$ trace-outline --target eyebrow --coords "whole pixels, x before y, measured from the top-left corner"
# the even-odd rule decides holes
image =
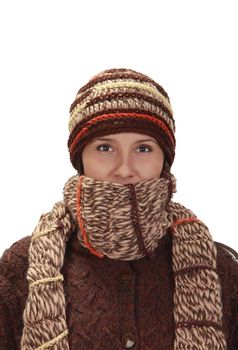
[[[99,138],[95,139],[92,143],[93,143],[97,141],[102,141],[113,142],[117,141],[115,139],[107,138]],[[140,140],[135,141],[136,144],[144,142],[146,142],[150,141],[156,144],[157,146],[158,144],[155,140],[151,139],[142,139]]]

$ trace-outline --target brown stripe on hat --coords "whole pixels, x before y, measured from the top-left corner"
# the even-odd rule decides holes
[[[169,101],[169,97],[167,93],[163,88],[163,87],[154,81],[154,80],[147,76],[141,73],[128,69],[109,69],[111,70],[106,70],[101,73],[98,74],[91,79],[89,81],[86,85],[79,89],[78,93],[86,90],[92,87],[94,84],[103,82],[109,80],[116,79],[120,79],[122,80],[127,79],[131,79],[136,80],[140,82],[145,82],[153,84]]]

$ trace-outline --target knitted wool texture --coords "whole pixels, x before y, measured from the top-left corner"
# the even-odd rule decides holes
[[[106,256],[112,259],[127,260],[136,260],[146,256],[152,255],[157,246],[159,241],[173,221],[171,214],[165,210],[175,188],[175,181],[174,177],[168,178],[153,179],[139,182],[137,185],[123,185],[106,181],[101,182],[85,176],[73,176],[66,184],[64,190],[64,200],[72,215],[74,220],[79,224],[80,228],[78,235],[79,242],[94,254],[100,257]]]
[[[136,232],[135,222],[140,225],[141,237],[150,254],[151,243],[156,248],[155,236],[151,235],[146,244],[145,229],[140,223],[143,219],[143,206],[146,202],[150,206],[146,199],[149,187],[152,193],[156,184],[163,191],[158,209],[163,214],[160,218],[164,228],[164,233],[169,230],[173,233],[173,268],[175,281],[174,302],[175,338],[174,349],[203,350],[208,350],[212,349],[223,350],[227,348],[222,328],[222,312],[221,289],[216,269],[216,249],[207,227],[189,210],[171,200],[171,180],[161,178],[154,181],[148,181],[141,186],[129,188],[130,196],[134,198],[131,202],[131,210],[124,214],[124,218],[129,224],[131,233],[136,237],[133,241],[134,253],[138,259],[143,255],[143,248],[140,244]],[[63,278],[60,272],[64,262],[65,245],[75,225],[81,224],[84,231],[84,245],[94,254],[101,254],[101,259],[106,252],[99,251],[100,243],[94,236],[96,230],[90,231],[88,224],[84,225],[87,220],[87,211],[82,203],[83,198],[82,191],[91,185],[87,178],[81,177],[73,177],[67,183],[64,190],[64,202],[57,203],[51,212],[41,217],[40,221],[33,234],[29,254],[29,268],[27,277],[29,282],[29,294],[24,314],[24,327],[21,346],[21,350],[42,350],[46,349],[61,350],[69,349],[67,337],[68,333],[65,316],[65,302],[62,282]],[[95,221],[98,229],[103,226],[104,216],[99,217],[97,211],[101,206],[109,213],[114,210],[109,200],[105,208],[104,198],[96,195],[107,187],[107,195],[115,196],[110,192],[109,183],[96,181],[92,183],[91,194],[96,193],[94,200],[96,207]],[[115,239],[116,234],[113,230],[108,238],[109,241]],[[135,205],[134,199],[144,199],[144,203]],[[128,195],[128,187],[124,186],[124,191]],[[111,184],[111,192],[116,188]],[[126,206],[130,205],[125,197]],[[123,244],[131,245],[131,241]],[[77,217],[82,223],[77,223]],[[132,219],[136,216],[137,220]]]
[[[84,86],[78,91],[75,100],[71,106],[70,111],[69,129],[70,133],[68,144],[71,162],[80,174],[83,172],[81,157],[83,147],[87,144],[95,137],[123,132],[135,132],[144,134],[146,129],[146,134],[156,139],[164,152],[168,168],[170,168],[173,162],[175,153],[175,139],[174,135],[175,129],[173,114],[168,95],[160,85],[147,76],[129,69],[111,69],[103,72],[94,77]]]

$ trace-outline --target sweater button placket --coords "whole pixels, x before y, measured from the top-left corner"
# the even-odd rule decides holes
[[[119,313],[119,318],[120,322],[119,326],[120,336],[119,340],[122,348],[127,349],[133,349],[138,350],[139,340],[137,335],[138,331],[137,326],[137,320],[135,316],[137,312],[136,308],[135,297],[137,294],[137,284],[136,282],[137,278],[131,265],[131,263],[123,263],[118,273],[118,283],[119,281],[118,290],[118,303],[120,304]]]

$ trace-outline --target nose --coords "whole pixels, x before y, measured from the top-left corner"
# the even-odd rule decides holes
[[[135,175],[135,171],[133,167],[133,163],[131,158],[129,155],[125,154],[121,154],[119,158],[118,156],[118,160],[116,165],[114,174],[117,179],[132,179]]]

